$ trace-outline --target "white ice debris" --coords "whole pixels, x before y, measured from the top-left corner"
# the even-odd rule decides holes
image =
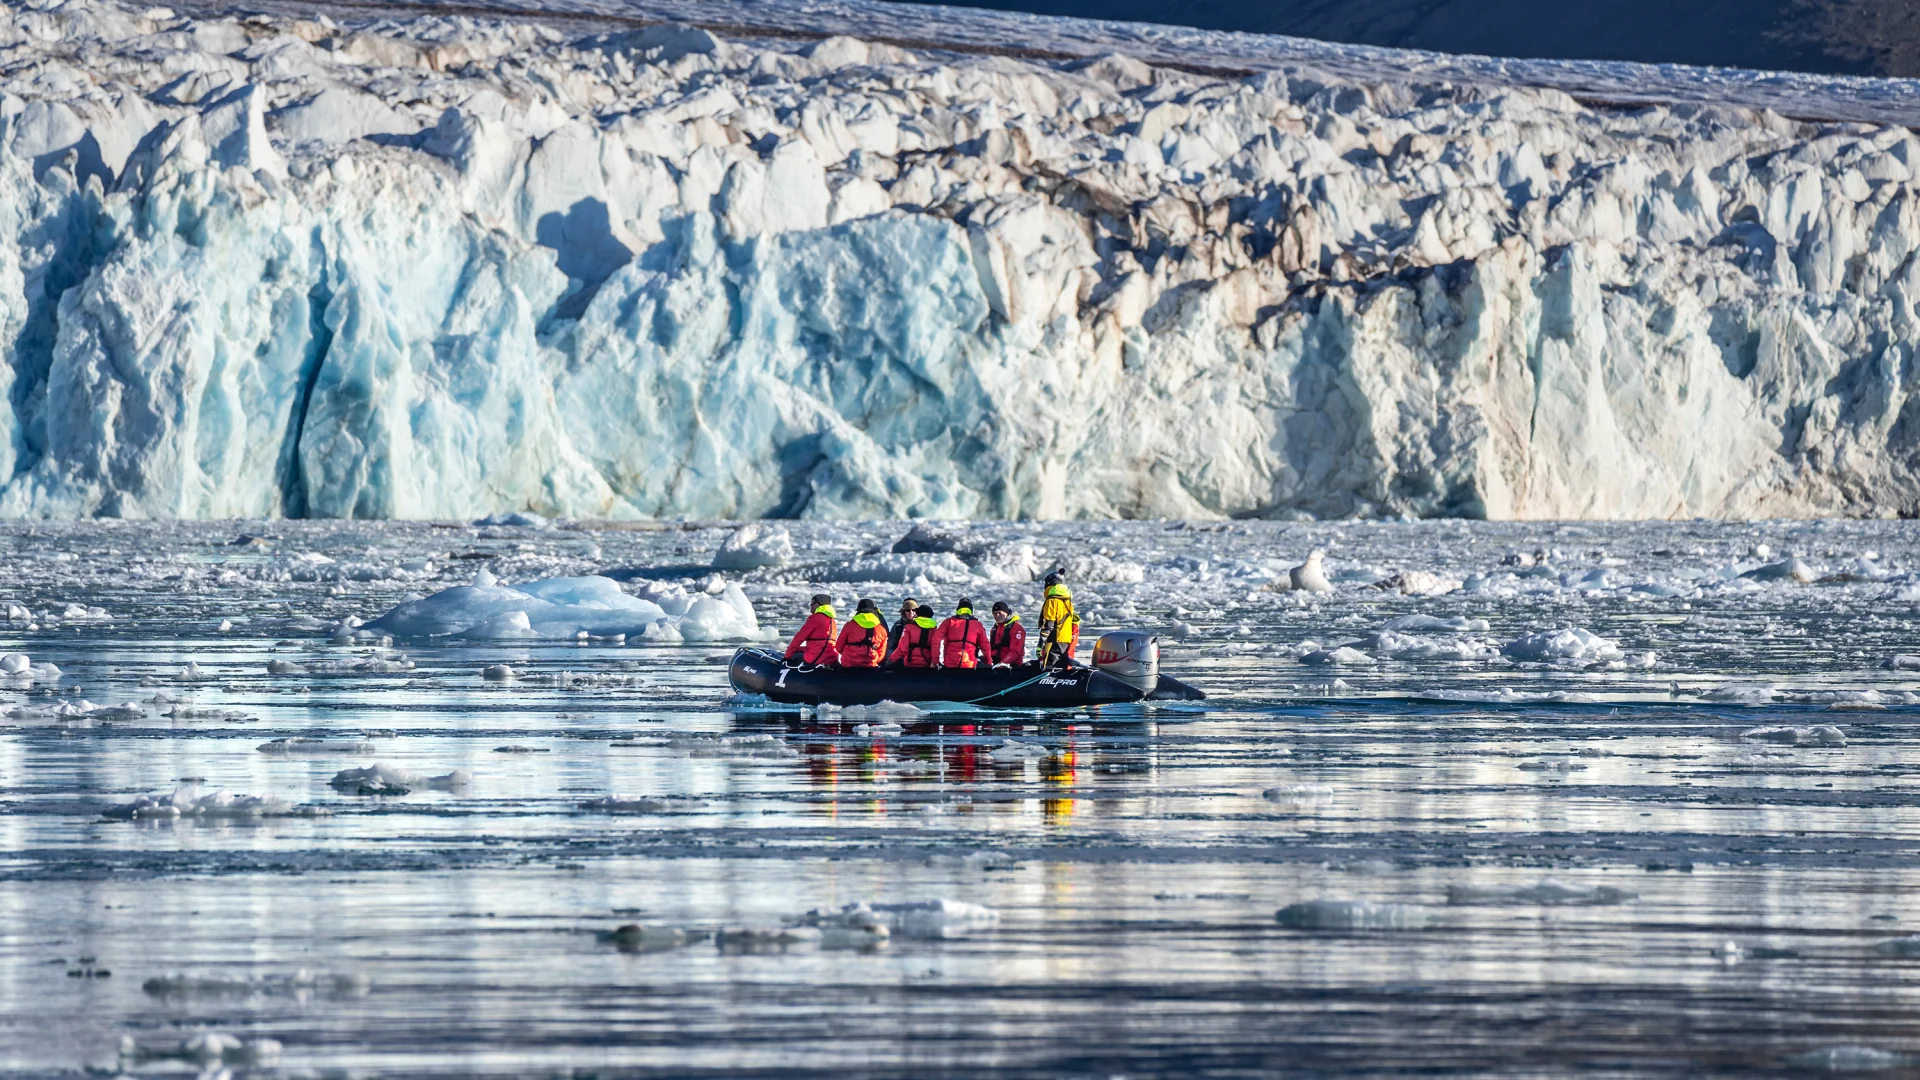
[[[255,747],[258,752],[278,756],[326,756],[338,754],[363,754],[376,752],[374,744],[364,740],[314,738],[294,736],[271,740]]]
[[[711,562],[715,570],[750,570],[783,566],[794,559],[795,551],[788,531],[782,527],[755,522],[738,527],[719,548]]]
[[[361,628],[367,632],[403,638],[530,639],[574,639],[578,637],[659,637],[671,633],[674,640],[756,640],[761,635],[752,605],[736,584],[724,583],[715,595],[690,594],[676,586],[653,586],[646,597],[626,593],[614,580],[599,576],[552,578],[508,587],[485,571],[473,584],[448,588],[427,597],[402,603]]]
[[[1582,628],[1575,627],[1525,634],[1501,646],[1500,652],[1511,659],[1532,662],[1587,663],[1620,659],[1623,655],[1617,643]]]
[[[1778,725],[1757,727],[1742,732],[1740,738],[1799,746],[1807,745],[1843,747],[1847,745],[1847,739],[1843,730],[1835,725],[1818,725],[1807,727]]]
[[[963,901],[940,898],[935,900],[871,904],[870,909],[879,920],[903,937],[922,938],[951,938],[998,925],[1002,916],[998,909]]]
[[[358,795],[404,795],[421,788],[444,791],[457,791],[470,787],[472,780],[471,775],[466,769],[457,769],[443,775],[429,776],[391,766],[376,763],[367,767],[342,770],[331,779],[330,786],[344,793]]]
[[[62,674],[61,669],[49,662],[35,662],[25,653],[12,652],[0,655],[0,677],[18,682],[45,681],[57,680]]]
[[[1483,886],[1455,885],[1447,887],[1447,903],[1451,905],[1609,905],[1623,903],[1637,898],[1637,894],[1609,886],[1583,886],[1547,879],[1531,886]]]
[[[610,795],[577,803],[578,809],[590,812],[613,814],[656,814],[666,812],[672,806],[667,800],[651,798]]]
[[[225,1070],[216,1070],[214,1066],[274,1066],[278,1061],[283,1047],[278,1041],[267,1037],[244,1038],[223,1032],[201,1031],[190,1036],[176,1044],[164,1047],[141,1046],[131,1035],[123,1036],[120,1046],[120,1054],[123,1060],[130,1063],[157,1061],[181,1061],[208,1067],[206,1075],[223,1075]]]
[[[800,752],[778,736],[766,733],[745,733],[675,732],[666,734],[663,741],[665,748],[696,758],[776,758],[781,759],[797,757]]]
[[[1790,1056],[1784,1059],[1787,1064],[1804,1069],[1815,1069],[1832,1072],[1883,1071],[1906,1067],[1915,1061],[1911,1056],[1872,1047],[1853,1045],[1827,1047]]]
[[[359,997],[369,993],[371,982],[367,976],[357,973],[317,972],[302,968],[291,973],[244,976],[194,973],[177,973],[150,977],[141,984],[144,993],[158,997],[290,997],[302,1000],[312,997]]]
[[[1315,900],[1292,903],[1278,910],[1275,917],[1281,925],[1302,929],[1343,930],[1409,930],[1426,928],[1431,922],[1430,913],[1424,908],[1408,904],[1334,900]]]
[[[1375,658],[1350,646],[1340,646],[1332,649],[1320,649],[1309,652],[1300,657],[1301,662],[1314,665],[1331,666],[1364,666],[1376,664]]]
[[[130,803],[116,806],[103,811],[103,816],[118,820],[223,819],[234,820],[287,815],[293,810],[287,802],[270,796],[236,795],[224,790],[202,794],[200,781],[188,780],[180,783],[172,792],[162,795],[142,795]]]
[[[1048,759],[1053,752],[1044,745],[1010,738],[988,752],[987,757],[994,764],[1007,765]]]
[[[483,680],[489,682],[503,683],[515,681],[518,676],[516,671],[508,664],[493,664],[482,668],[481,675]]]

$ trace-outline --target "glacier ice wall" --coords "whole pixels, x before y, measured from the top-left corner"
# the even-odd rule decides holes
[[[448,517],[518,509],[578,517],[937,517],[1474,515],[1502,518],[1920,514],[1915,367],[1920,140],[1904,128],[1791,122],[1771,113],[1693,105],[1595,111],[1554,90],[1448,83],[1353,82],[1298,66],[1229,82],[1112,56],[1058,64],[913,52],[854,40],[739,42],[672,25],[584,37],[533,23],[438,17],[357,25],[264,16],[231,21],[73,0],[0,7],[0,515]]]

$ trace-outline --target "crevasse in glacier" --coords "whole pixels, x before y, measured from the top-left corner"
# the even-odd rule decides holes
[[[747,44],[676,26],[586,37],[530,24],[432,17],[354,26],[261,16],[233,21],[72,1],[1,8],[0,153],[0,512],[9,515],[461,517],[511,509],[578,517],[1432,515],[1628,517],[1920,513],[1910,401],[1919,236],[1915,136],[1900,127],[1798,123],[1764,112],[1689,106],[1597,111],[1551,89],[1351,82],[1299,68],[1225,81],[1109,56],[1075,63],[925,55],[851,39]]]

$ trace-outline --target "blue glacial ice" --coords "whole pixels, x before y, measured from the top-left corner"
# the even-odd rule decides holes
[[[674,584],[649,584],[637,595],[623,591],[619,583],[602,575],[552,578],[508,586],[484,571],[472,584],[456,586],[403,602],[360,628],[363,633],[406,639],[467,639],[478,640],[603,638],[666,641],[753,641],[763,637],[753,606],[738,584],[712,581],[710,592],[696,592]]]
[[[450,16],[349,25],[288,15],[241,20],[74,1],[0,6],[0,42],[17,54],[0,94],[0,515],[168,517],[955,517],[1483,516],[1529,518],[1886,514],[1920,510],[1908,415],[1920,243],[1920,140],[1903,127],[1793,121],[1763,110],[1765,81],[1722,79],[1728,103],[1596,111],[1542,81],[1581,89],[1579,72],[1420,59],[1395,76],[1378,50],[1309,57],[1279,39],[1251,77],[1200,75],[1115,54],[1046,62],[914,51],[850,38],[729,40],[686,26],[606,33]],[[1905,116],[1906,98],[1848,97],[1850,82],[1799,82],[1795,93],[1862,120]],[[1662,75],[1677,102],[1702,98],[1683,70]]]

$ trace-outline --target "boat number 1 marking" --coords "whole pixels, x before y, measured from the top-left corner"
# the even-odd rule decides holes
[[[791,669],[782,668],[776,683],[776,687],[784,687],[789,673]]]

